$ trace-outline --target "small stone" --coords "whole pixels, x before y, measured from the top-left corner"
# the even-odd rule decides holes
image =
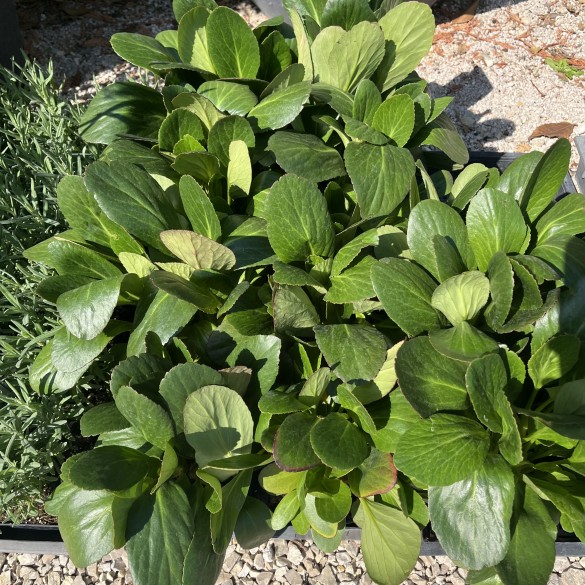
[[[289,543],[287,554],[287,560],[291,562],[294,566],[298,566],[302,562],[303,558],[303,554],[297,546],[292,543]]]
[[[248,564],[244,564],[240,571],[236,573],[237,577],[241,579],[246,578],[250,572],[250,567]]]
[[[552,573],[549,578],[548,583],[547,585],[562,585],[562,576]]]
[[[571,563],[570,562],[568,558],[564,557],[557,557],[554,564],[554,568],[553,570],[558,573],[561,573],[569,568]]]
[[[77,575],[74,580],[73,583],[73,585],[85,585],[85,582],[81,575]]]
[[[223,568],[226,572],[231,573],[234,568],[236,564],[240,559],[240,557],[235,551],[233,552],[232,552],[226,556],[223,566]]]
[[[337,578],[339,582],[343,582],[348,583],[353,582],[353,576],[345,572],[341,573],[338,573]]]
[[[44,565],[47,564],[51,563],[54,559],[55,558],[54,555],[42,555],[41,559],[40,560],[40,564]],[[0,564],[1,566],[1,561]]]
[[[280,567],[282,568],[277,568],[274,574],[274,580],[282,582],[287,571],[287,570],[288,569]]]
[[[367,573],[365,573],[361,578],[359,582],[359,585],[372,585],[373,582]]]
[[[270,581],[272,580],[273,574],[274,573],[268,572],[260,572],[256,577],[256,581],[257,585],[269,585]]]
[[[275,560],[274,548],[272,544],[268,543],[265,549],[263,550],[262,555],[266,563],[271,563]]]
[[[61,576],[58,572],[52,571],[47,576],[46,584],[49,585],[60,585],[61,581]]]
[[[34,580],[38,578],[39,576],[38,572],[32,567],[28,566],[23,566],[20,570],[20,578],[24,580]]]
[[[98,573],[97,564],[93,564],[89,565],[86,569],[88,576],[97,579],[98,575]]]
[[[286,555],[288,551],[288,547],[285,541],[281,540],[277,540],[276,542],[275,540],[275,549],[274,553],[275,557],[277,557],[286,556]]]
[[[348,541],[346,542],[345,543],[345,549],[347,553],[354,557],[358,555],[359,551],[359,545],[357,541]]]
[[[337,585],[337,580],[330,566],[328,564],[323,570],[320,576],[317,577],[317,581],[323,585]]]
[[[37,562],[37,558],[36,555],[28,554],[22,554],[17,556],[17,560],[19,565],[24,566],[28,566],[33,565]]]
[[[120,558],[116,558],[113,562],[113,568],[118,571],[125,570],[126,570],[127,566],[123,558],[119,557]]]
[[[450,583],[452,583],[452,585],[465,585],[465,580],[459,576],[457,575],[451,575],[449,579],[450,579]]]
[[[285,578],[287,582],[291,585],[301,585],[303,584],[303,580],[296,570],[290,570],[285,574]]]
[[[11,585],[11,575],[10,571],[7,571],[0,574],[0,585]]]
[[[351,563],[351,559],[350,555],[346,552],[338,552],[336,555],[337,562],[340,564],[346,565]]]
[[[582,570],[570,568],[561,575],[561,581],[562,585],[583,585],[583,574]]]
[[[263,556],[262,553],[257,553],[254,558],[253,563],[254,568],[257,570],[263,570],[265,565],[265,561]]]

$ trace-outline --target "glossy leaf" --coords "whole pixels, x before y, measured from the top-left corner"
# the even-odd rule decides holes
[[[514,476],[511,468],[499,456],[490,456],[484,465],[473,474],[471,478],[443,487],[429,487],[429,509],[433,528],[446,552],[454,562],[469,569],[478,570],[498,564],[506,555],[510,542],[510,522],[513,510],[515,487]],[[489,534],[489,538],[484,537]]]
[[[435,486],[447,486],[459,481],[471,478],[475,472],[483,466],[490,447],[490,436],[482,426],[473,420],[460,416],[448,414],[437,414],[409,428],[400,438],[395,455],[395,462],[398,469],[404,473],[428,485]]]
[[[356,143],[352,142],[346,148],[344,157],[347,170],[354,187],[362,218],[376,217],[390,214],[402,201],[406,195],[415,172],[414,160],[408,151],[392,146],[377,146],[364,143]]]
[[[321,461],[314,451],[311,443],[310,436],[311,430],[318,420],[316,416],[302,412],[289,415],[280,426],[276,434],[274,441],[274,456],[276,464],[284,471],[292,472],[305,470],[319,465]]]

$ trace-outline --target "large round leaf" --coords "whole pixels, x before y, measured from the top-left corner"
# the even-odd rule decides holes
[[[187,399],[184,412],[184,429],[187,441],[195,450],[195,457],[199,466],[204,467],[209,461],[220,460],[234,455],[250,453],[253,439],[253,422],[251,414],[243,400],[235,391],[223,386],[209,385],[202,388],[191,394]],[[229,478],[234,472],[210,469],[209,472],[221,479]]]

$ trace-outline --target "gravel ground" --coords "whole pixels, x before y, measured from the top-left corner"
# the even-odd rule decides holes
[[[246,551],[234,545],[229,546],[222,573],[216,585],[338,585],[371,585],[372,581],[365,572],[358,544],[352,541],[343,542],[335,554],[324,554],[307,542],[295,541],[273,540],[266,545]],[[120,585],[132,584],[132,578],[127,569],[127,558],[124,551],[115,551],[98,563],[81,570],[76,569],[67,556],[36,555],[24,554],[0,555],[0,585],[87,585],[91,584]],[[466,571],[458,568],[445,556],[419,558],[414,571],[403,585],[465,585]],[[557,558],[549,585],[583,585],[585,581],[585,560],[577,557]]]
[[[572,136],[585,134],[585,76],[568,79],[545,63],[545,58],[566,59],[571,65],[585,69],[585,0],[481,0],[477,14],[469,22],[452,21],[454,7],[465,4],[465,0],[443,0],[434,5],[439,24],[433,49],[419,69],[435,96],[449,95],[455,97],[449,111],[471,149],[521,152],[545,149],[553,140],[545,137],[530,139],[530,135],[540,124],[565,122],[574,125]],[[108,39],[114,32],[123,31],[152,34],[175,25],[168,0],[144,0],[138,3],[119,0],[18,0],[27,53],[44,62],[49,58],[54,60],[56,79],[64,82],[67,93],[73,99],[84,102],[95,92],[94,84],[104,85],[128,77],[136,79],[140,73],[121,62],[109,48]],[[365,574],[360,551],[356,543],[346,541],[334,555],[325,555],[308,543],[274,540],[265,546],[247,552],[231,546],[218,585],[266,585],[270,583],[332,585],[339,583],[366,585],[372,582]],[[49,584],[80,585],[94,583],[122,585],[131,582],[123,553],[115,553],[85,570],[77,571],[66,556],[0,555],[0,585]],[[447,557],[421,557],[407,583],[416,585],[465,584],[465,572],[456,568]],[[585,558],[557,558],[550,585],[585,585]],[[229,0],[228,5],[239,10],[252,25],[264,19],[260,12],[247,1]],[[578,160],[574,152],[573,171]]]

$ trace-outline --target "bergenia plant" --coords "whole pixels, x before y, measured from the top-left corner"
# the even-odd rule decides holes
[[[82,432],[99,438],[95,450],[72,457],[62,469],[63,482],[51,504],[75,563],[84,565],[126,542],[135,583],[214,583],[233,530],[243,546],[255,546],[290,522],[325,550],[335,549],[349,521],[361,527],[365,564],[376,583],[395,585],[405,579],[415,564],[428,514],[446,551],[472,571],[495,571],[505,585],[546,583],[557,506],[564,529],[577,525],[581,417],[574,397],[581,377],[579,312],[583,272],[583,195],[570,195],[552,205],[568,167],[568,142],[561,141],[547,153],[523,156],[504,173],[475,164],[457,173],[468,154],[443,112],[446,101],[432,100],[412,71],[432,43],[433,23],[429,7],[418,3],[295,3],[289,7],[293,29],[277,18],[250,31],[238,15],[213,2],[174,1],[180,29],[151,38],[124,34],[113,37],[114,48],[127,59],[165,78],[163,92],[135,84],[114,84],[97,95],[84,117],[85,138],[109,144],[101,160],[89,166],[84,178],[65,177],[59,187],[59,205],[72,229],[28,251],[29,258],[53,266],[59,275],[42,282],[38,293],[57,306],[63,322],[30,372],[38,386],[68,388],[103,351],[122,360],[111,376],[112,402],[98,407],[82,420]],[[521,549],[528,531],[540,547],[533,563]],[[512,580],[524,571],[532,571],[529,580]],[[486,546],[487,521],[494,539]]]

